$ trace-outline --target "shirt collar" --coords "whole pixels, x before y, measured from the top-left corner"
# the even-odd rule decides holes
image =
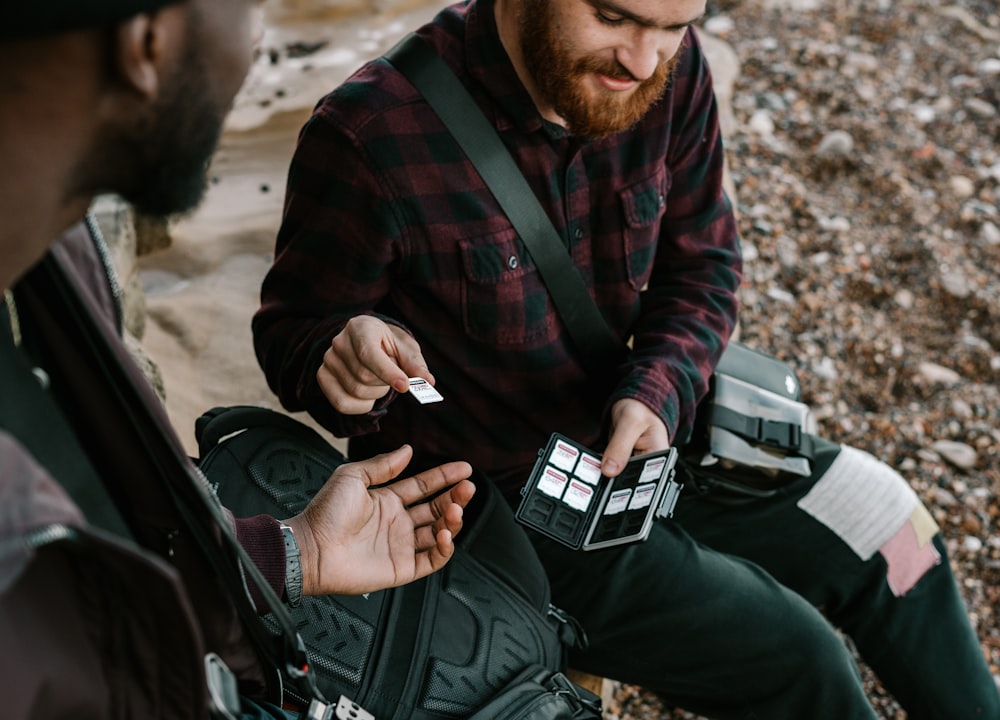
[[[467,17],[466,34],[466,56],[470,74],[492,98],[498,108],[493,119],[498,131],[514,127],[525,134],[544,130],[554,139],[566,138],[568,134],[564,128],[543,119],[530,95],[518,76],[511,60],[501,42],[495,16],[493,0],[475,0]]]

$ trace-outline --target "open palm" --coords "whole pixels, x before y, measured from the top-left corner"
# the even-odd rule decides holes
[[[340,465],[302,514],[286,521],[293,529],[302,551],[303,594],[358,594],[404,584],[425,576],[443,567],[454,551],[453,537],[461,529],[463,509],[474,494],[474,485],[467,480],[472,468],[465,462],[448,463],[408,478],[395,480],[413,455],[408,445],[396,450],[364,461]]]

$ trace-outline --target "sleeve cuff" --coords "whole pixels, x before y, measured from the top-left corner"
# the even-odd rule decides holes
[[[234,522],[237,539],[249,555],[270,586],[279,596],[283,596],[285,579],[285,553],[284,542],[278,520],[268,515],[258,515],[250,518],[234,518]],[[251,597],[261,614],[267,613],[270,609],[256,585],[249,577],[247,582]]]

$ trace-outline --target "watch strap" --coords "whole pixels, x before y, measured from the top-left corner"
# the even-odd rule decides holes
[[[285,593],[288,605],[292,607],[298,607],[302,597],[302,576],[300,550],[292,528],[282,522],[280,526],[284,541],[286,562]]]

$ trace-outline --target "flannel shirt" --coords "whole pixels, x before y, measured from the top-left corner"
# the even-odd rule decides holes
[[[632,338],[631,353],[618,369],[598,378],[585,372],[529,254],[484,183],[432,110],[406,80],[382,58],[366,64],[320,102],[302,130],[290,168],[274,263],[262,284],[262,303],[253,320],[255,350],[269,383],[287,410],[306,410],[338,437],[350,437],[350,456],[362,457],[410,443],[418,454],[436,461],[462,458],[493,477],[527,472],[554,430],[598,450],[606,440],[607,411],[618,398],[637,398],[661,416],[674,442],[687,438],[699,399],[733,329],[742,267],[735,221],[723,187],[723,150],[709,70],[695,33],[690,29],[676,74],[665,94],[634,128],[594,142],[577,137],[541,118],[500,43],[491,0],[449,6],[419,31],[454,70],[498,132],[559,233],[607,321],[622,342]],[[391,392],[368,414],[348,417],[335,412],[321,394],[315,376],[331,340],[353,315],[370,314],[407,329],[417,340],[444,400],[429,406]]]

